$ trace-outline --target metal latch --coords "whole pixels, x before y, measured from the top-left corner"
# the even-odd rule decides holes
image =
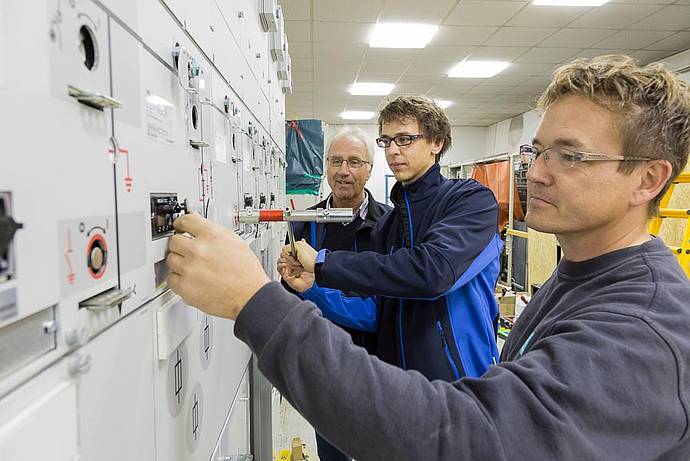
[[[122,106],[122,102],[110,96],[101,94],[96,92],[90,92],[79,89],[72,85],[68,85],[68,94],[76,99],[81,103],[91,107],[102,111],[105,107],[118,108]]]
[[[79,303],[79,309],[84,307],[92,311],[102,311],[107,310],[120,304],[130,298],[135,292],[133,286],[124,290],[115,288],[111,289]]]

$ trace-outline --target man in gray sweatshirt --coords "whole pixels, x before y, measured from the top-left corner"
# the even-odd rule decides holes
[[[170,240],[170,287],[190,304],[214,315],[236,319],[235,334],[252,348],[264,374],[328,441],[358,460],[425,459],[432,460],[689,460],[690,452],[690,281],[663,242],[648,235],[646,225],[671,181],[685,166],[690,148],[690,94],[687,83],[657,66],[638,68],[632,59],[620,55],[573,62],[558,69],[539,103],[545,113],[532,143],[520,149],[532,162],[528,175],[529,204],[526,220],[531,228],[556,234],[564,256],[553,275],[535,295],[510,334],[499,362],[478,378],[464,378],[453,383],[427,380],[421,374],[388,365],[353,345],[347,334],[324,319],[314,305],[286,292],[278,282],[271,282],[245,243],[233,233],[195,215],[185,215],[174,223],[179,233]],[[298,255],[306,267],[313,256],[299,248]]]

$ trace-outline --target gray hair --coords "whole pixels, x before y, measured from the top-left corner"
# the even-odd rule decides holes
[[[345,125],[334,135],[330,138],[325,151],[326,155],[330,151],[332,144],[337,140],[344,137],[351,137],[357,139],[365,145],[367,157],[371,167],[373,168],[374,163],[375,151],[373,141],[363,130],[355,126]]]

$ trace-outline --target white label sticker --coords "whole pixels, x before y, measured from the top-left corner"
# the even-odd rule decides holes
[[[223,163],[227,163],[227,137],[223,134],[216,132],[215,141],[215,154],[216,160]]]
[[[146,103],[146,114],[147,134],[152,137],[165,142],[170,143],[174,143],[175,112],[173,104],[161,97],[147,92]]]

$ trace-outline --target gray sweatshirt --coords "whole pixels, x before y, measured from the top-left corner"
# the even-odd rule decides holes
[[[234,333],[249,345],[259,359],[261,371],[325,438],[359,461],[403,459],[448,460],[690,460],[689,408],[690,402],[690,282],[660,239],[639,246],[623,249],[579,264],[562,260],[554,274],[532,299],[511,333],[499,365],[493,366],[480,378],[465,378],[457,382],[429,381],[416,371],[406,371],[385,363],[353,344],[347,334],[323,318],[315,306],[289,293],[274,281],[258,292],[238,316]]]

